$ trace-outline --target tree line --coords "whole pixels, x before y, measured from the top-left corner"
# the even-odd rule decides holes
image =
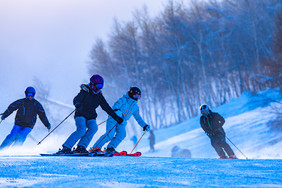
[[[151,17],[145,7],[134,12],[132,19],[124,23],[115,20],[108,40],[104,41],[100,39],[96,40],[91,51],[88,65],[90,74],[97,73],[101,74],[105,79],[104,93],[114,102],[132,86],[140,87],[142,91],[142,97],[140,103],[140,112],[146,121],[156,129],[177,123],[199,114],[199,106],[204,103],[213,107],[228,102],[231,98],[238,97],[246,90],[256,92],[264,89],[282,86],[281,61],[282,27],[282,5],[280,0],[230,0],[220,1],[212,0],[203,2],[194,0],[188,3],[169,1],[157,17]]]

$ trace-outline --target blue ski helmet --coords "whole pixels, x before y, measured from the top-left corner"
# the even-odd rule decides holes
[[[90,79],[90,86],[92,90],[96,93],[98,93],[103,87],[104,81],[102,77],[103,76],[97,75],[93,75]]]
[[[30,95],[32,99],[33,98],[34,98],[36,92],[34,88],[32,87],[27,87],[25,91],[25,94],[28,99]]]

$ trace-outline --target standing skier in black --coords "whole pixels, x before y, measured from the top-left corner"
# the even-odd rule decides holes
[[[207,105],[201,105],[200,110],[202,115],[200,119],[200,123],[202,128],[211,140],[211,144],[214,148],[221,159],[227,159],[225,152],[227,153],[229,159],[236,159],[236,157],[233,151],[230,146],[226,143],[224,129],[221,127],[223,126],[225,122],[224,118],[217,113],[211,111]]]

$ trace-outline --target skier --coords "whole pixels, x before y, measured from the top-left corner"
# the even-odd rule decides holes
[[[94,135],[97,132],[98,128],[96,121],[97,116],[96,109],[100,104],[103,110],[107,112],[112,118],[120,124],[123,122],[123,119],[117,115],[109,105],[103,95],[101,91],[103,87],[104,82],[103,78],[99,75],[93,75],[90,79],[90,83],[86,85],[87,84],[81,84],[81,89],[77,96],[74,98],[73,103],[76,109],[75,116],[75,121],[77,130],[71,134],[62,146],[64,147],[58,151],[57,154],[68,154],[72,153],[71,149],[76,143],[79,140],[77,147],[73,152],[76,153],[89,153],[86,149]]]
[[[24,142],[25,141],[27,136],[32,130],[36,122],[37,116],[38,115],[40,119],[50,132],[51,126],[47,118],[44,110],[41,104],[35,99],[34,98],[36,92],[34,88],[32,87],[27,87],[25,91],[25,93],[26,97],[22,99],[17,100],[11,104],[10,104],[8,108],[3,114],[0,119],[3,120],[6,118],[15,111],[17,110],[17,113],[15,119],[15,124],[9,135],[7,136],[3,142],[0,147],[0,151],[1,150],[5,148],[9,148],[11,145],[16,146],[21,146]]]
[[[202,128],[210,139],[211,139],[211,144],[214,148],[221,159],[227,159],[225,152],[229,155],[229,159],[236,159],[236,157],[233,151],[230,146],[226,143],[225,138],[225,133],[223,128],[221,127],[223,126],[225,122],[224,118],[217,113],[211,111],[208,106],[204,104],[200,106],[200,110],[202,115],[200,119],[200,123]]]
[[[154,147],[155,143],[155,136],[153,132],[153,130],[151,130],[149,131],[150,135],[148,138],[150,143],[150,152],[154,152],[155,151]]]
[[[95,152],[101,152],[101,149],[104,144],[110,141],[110,142],[107,146],[106,152],[104,153],[114,153],[116,152],[115,148],[119,145],[126,136],[126,128],[127,120],[129,120],[132,115],[133,115],[135,119],[142,128],[143,126],[143,131],[148,131],[150,130],[150,126],[144,122],[142,118],[139,113],[139,108],[137,103],[138,101],[141,97],[141,90],[137,87],[130,87],[129,91],[119,99],[115,103],[113,107],[113,108],[117,115],[123,117],[123,121],[124,120],[122,124],[117,124],[115,120],[110,117],[107,119],[106,128],[106,133],[100,137],[91,149],[90,152],[94,153]]]

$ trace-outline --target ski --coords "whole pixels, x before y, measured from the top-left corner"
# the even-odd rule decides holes
[[[99,153],[81,153],[65,154],[59,154],[53,153],[55,154],[39,154],[42,156],[56,156],[65,157],[63,156],[68,157],[113,157],[113,154]]]
[[[127,154],[127,152],[125,151],[121,151],[123,152],[116,152],[115,151],[114,156],[126,156]]]
[[[137,152],[130,154],[125,151],[121,151],[123,152],[118,152],[114,153],[114,156],[125,156],[140,157],[142,155],[141,152]]]
[[[141,152],[136,152],[134,153],[125,155],[127,156],[140,157],[142,155]]]

